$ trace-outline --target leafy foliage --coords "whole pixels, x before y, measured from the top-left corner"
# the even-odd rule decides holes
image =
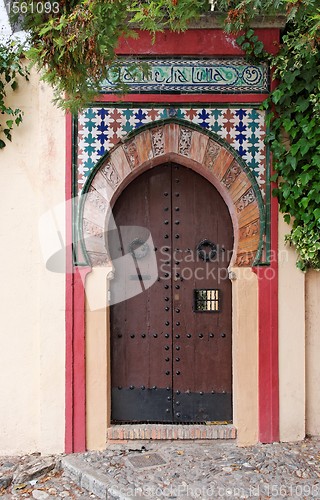
[[[21,3],[15,2],[16,7],[11,14],[11,22],[21,24],[29,35],[27,57],[41,71],[42,79],[52,86],[55,92],[55,101],[58,106],[75,113],[98,94],[102,83],[107,77],[111,66],[117,74],[117,59],[115,51],[120,37],[136,37],[136,31],[132,28],[137,24],[154,34],[166,28],[179,31],[187,28],[188,21],[197,17],[208,4],[206,0],[160,0],[148,2],[125,0],[63,0],[43,3],[45,8],[39,10],[39,0],[31,1]],[[6,96],[5,85],[12,84],[12,90],[17,86],[16,77],[17,72],[23,74],[22,65],[18,66],[19,54],[0,46],[0,71],[4,72],[4,82],[0,89],[0,104],[2,113],[10,116],[4,129],[4,139],[11,140],[11,130],[14,123],[19,124],[22,118],[21,112],[5,106]],[[126,91],[126,86],[119,82],[120,90]],[[0,147],[5,147],[5,140],[1,140]]]
[[[117,68],[117,60],[115,51],[120,37],[137,37],[136,32],[132,27],[137,24],[154,34],[158,31],[168,28],[172,30],[182,30],[187,28],[188,21],[195,18],[207,4],[207,0],[162,0],[147,2],[124,0],[81,0],[68,2],[59,2],[59,10],[34,16],[30,3],[24,22],[24,27],[29,31],[31,39],[31,47],[27,55],[42,71],[43,79],[55,88],[55,99],[58,105],[71,111],[76,112],[99,92],[102,83],[107,77],[110,66]]]
[[[34,19],[27,15],[25,24],[31,35],[31,47],[26,55],[43,70],[43,79],[55,88],[56,102],[61,106],[75,112],[98,93],[101,82],[106,78],[108,69],[115,59],[115,49],[120,36],[134,35],[134,32],[129,30],[125,22],[127,15],[126,9],[122,7],[125,2],[118,0],[109,2],[101,1],[86,0],[74,3],[72,10],[69,2],[55,14],[39,16],[38,23],[34,24]]]
[[[187,27],[189,22],[196,19],[202,14],[208,12],[208,0],[163,0],[143,2],[137,0],[129,3],[128,11],[134,15],[129,22],[137,25],[141,28],[150,32],[154,35],[158,32],[167,29],[174,31],[184,31]]]
[[[280,53],[273,62],[275,66],[275,76],[280,79],[279,85],[270,97],[266,105],[273,108],[273,112],[270,116],[272,129],[268,137],[273,154],[276,173],[273,180],[278,180],[278,188],[274,191],[279,200],[280,208],[288,223],[292,219],[293,229],[287,239],[291,243],[295,245],[299,253],[298,267],[304,271],[309,267],[320,268],[320,64],[319,41],[311,34],[314,27],[313,21],[309,18],[304,20],[304,29],[299,31],[299,27],[294,23],[298,31],[285,34],[283,41],[284,45]],[[287,143],[283,142],[286,137]]]
[[[272,180],[277,181],[279,186],[273,192],[278,197],[280,209],[286,222],[292,225],[292,230],[286,237],[286,241],[295,246],[298,253],[297,266],[304,271],[310,268],[320,269],[320,50],[320,9],[314,1],[301,0],[287,2],[288,23],[278,53],[274,56],[265,53],[262,44],[254,34],[253,30],[249,30],[237,40],[249,57],[258,60],[266,60],[273,69],[273,78],[278,80],[278,85],[264,104],[264,108],[269,111],[268,116],[269,131],[267,137],[273,156],[274,174]]]
[[[19,75],[27,78],[28,72],[21,63],[20,58],[20,49],[13,43],[9,43],[5,45],[0,44],[0,149],[4,148],[6,144],[6,141],[12,141],[12,130],[15,124],[17,126],[21,123],[23,112],[18,108],[13,108],[7,102],[7,94],[9,90],[16,90],[18,86],[18,77]]]

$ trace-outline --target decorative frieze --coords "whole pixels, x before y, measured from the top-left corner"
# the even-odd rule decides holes
[[[235,264],[234,263],[235,267],[248,267],[252,265],[254,261],[255,255],[255,253],[253,252],[246,252],[248,253],[238,254]]]
[[[116,188],[119,184],[120,182],[120,178],[114,166],[111,161],[107,161],[103,166],[101,170],[102,175],[104,176],[109,184],[112,188]]]
[[[105,213],[109,205],[106,199],[92,186],[91,186],[86,196],[88,204],[98,210],[100,212]],[[107,180],[108,181],[107,177],[105,176],[104,176]]]
[[[252,222],[241,228],[240,227],[239,234],[239,238],[242,240],[256,235],[259,234],[260,223],[259,220],[256,220]]]
[[[127,157],[129,163],[132,169],[133,169],[139,165],[139,158],[137,150],[137,146],[134,139],[125,143],[124,142],[123,148]]]
[[[159,127],[159,128],[152,129],[151,133],[152,141],[152,145],[154,156],[159,156],[163,154],[164,154],[164,140],[163,127]]]
[[[221,182],[225,185],[228,190],[231,186],[235,181],[240,174],[242,170],[239,164],[235,161],[233,161],[231,165],[226,172]]]
[[[211,171],[213,171],[213,167],[217,157],[221,149],[221,146],[216,142],[210,139],[207,146],[206,151],[204,158],[204,165]]]
[[[192,130],[188,128],[180,126],[179,145],[179,153],[184,156],[189,156],[190,151],[192,134]]]
[[[256,201],[255,193],[252,187],[245,192],[237,202],[236,204],[236,208],[238,213],[244,210],[247,206],[255,201]]]
[[[83,222],[83,226],[85,238],[90,237],[96,237],[102,239],[103,239],[104,235],[104,229],[99,226],[88,220],[84,219]]]
[[[90,257],[91,265],[94,267],[104,267],[109,264],[110,260],[107,254],[108,253],[103,253],[91,252],[89,253]]]

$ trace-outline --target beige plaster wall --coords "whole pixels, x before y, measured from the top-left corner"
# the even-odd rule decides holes
[[[237,432],[237,442],[239,446],[245,446],[253,444],[258,441],[258,282],[256,274],[252,272],[251,268],[233,268],[232,294],[233,308],[233,400],[234,422]]]
[[[110,373],[110,366],[109,362],[110,356],[109,336],[107,330],[109,323],[109,309],[106,308],[107,303],[108,285],[108,279],[112,268],[96,267],[87,275],[85,287],[86,289],[86,418],[86,432],[87,448],[92,450],[105,448],[110,409]]]
[[[289,228],[280,214],[279,219],[279,386],[280,408],[280,441],[294,441],[303,439],[305,435],[305,275],[296,266],[296,254],[294,249],[284,243],[284,236],[289,232]]]
[[[314,271],[308,271],[306,275],[306,433],[312,435],[320,435],[320,392],[319,388],[320,372],[320,282],[320,272]]]
[[[0,254],[1,270],[0,305],[0,350],[1,356],[0,371],[0,454],[12,454],[35,451],[48,452],[59,452],[64,450],[65,344],[65,275],[47,271],[42,257],[38,232],[39,217],[46,211],[64,200],[65,150],[65,116],[51,104],[52,94],[48,87],[39,82],[38,76],[33,72],[29,83],[21,82],[19,90],[10,96],[13,105],[24,110],[23,124],[14,130],[12,143],[0,152],[1,186],[1,223],[0,227],[1,239]]]

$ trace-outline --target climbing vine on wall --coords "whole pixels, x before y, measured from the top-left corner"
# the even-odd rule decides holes
[[[18,75],[27,78],[28,76],[28,70],[21,64],[20,55],[20,49],[13,42],[5,45],[0,44],[0,150],[6,145],[6,141],[12,141],[12,130],[15,124],[17,126],[21,123],[23,114],[19,108],[12,107],[8,102],[7,98],[7,94],[17,89],[18,85]]]
[[[42,79],[55,88],[55,100],[59,106],[76,112],[98,93],[102,82],[108,75],[109,67],[117,64],[115,51],[120,37],[137,37],[134,26],[143,24],[144,29],[154,33],[165,28],[178,31],[187,28],[187,22],[206,10],[207,0],[158,0],[145,3],[133,0],[76,0],[58,2],[59,7],[36,15],[29,9],[24,18],[24,25],[30,36],[31,47],[27,53],[29,59],[42,69]]]
[[[91,100],[99,91],[101,84],[108,74],[108,68],[117,64],[115,50],[120,37],[137,37],[134,26],[140,25],[154,34],[166,28],[179,31],[187,28],[188,22],[207,10],[208,0],[160,0],[148,2],[142,2],[138,0],[66,0],[45,2],[41,0],[9,3],[11,23],[20,24],[28,34],[27,51],[17,47],[12,51],[6,41],[0,44],[0,111],[4,117],[4,124],[0,129],[1,138],[0,148],[4,147],[7,140],[11,140],[12,125],[21,123],[22,114],[20,110],[14,109],[7,105],[7,89],[11,86],[12,91],[17,88],[17,74],[26,75],[20,62],[20,58],[23,53],[40,70],[43,80],[53,87],[55,94],[54,100],[57,105],[75,113]],[[126,90],[119,81],[120,90]]]
[[[288,3],[288,23],[284,32],[278,54],[274,56],[265,53],[262,44],[251,29],[238,38],[238,42],[246,52],[250,59],[267,61],[273,70],[273,77],[279,81],[277,87],[264,103],[264,108],[269,111],[268,116],[269,131],[266,136],[272,152],[275,172],[272,179],[278,183],[278,187],[273,191],[279,201],[280,208],[286,222],[292,226],[291,232],[285,237],[288,243],[295,246],[298,254],[297,265],[303,272],[309,268],[320,269],[320,50],[320,10],[314,2],[302,1],[293,1]]]
[[[223,13],[221,23],[227,30],[237,32],[244,30],[238,41],[249,58],[267,61],[273,69],[275,78],[279,79],[279,85],[263,105],[268,112],[269,126],[268,138],[276,172],[272,180],[278,180],[278,187],[275,192],[286,221],[293,226],[286,240],[298,250],[298,267],[303,270],[310,268],[320,269],[320,66],[319,55],[320,33],[320,10],[318,0],[156,0],[149,1],[133,0],[63,0],[51,3],[55,8],[48,8],[38,12],[33,6],[38,2],[28,2],[28,11],[23,13],[24,25],[29,34],[29,49],[26,56],[41,70],[43,79],[55,88],[55,100],[58,105],[76,112],[98,92],[110,66],[116,64],[116,48],[119,37],[135,36],[134,26],[150,31],[154,35],[164,29],[185,30],[190,22],[202,15],[208,15],[209,8]],[[17,87],[17,75],[25,75],[17,54],[0,45],[0,110],[5,119],[0,147],[4,147],[6,139],[11,140],[12,125],[20,123],[22,116],[21,111],[6,105],[7,89]],[[285,27],[278,53],[275,57],[265,53],[263,45],[249,27],[253,16],[267,14],[285,15]]]

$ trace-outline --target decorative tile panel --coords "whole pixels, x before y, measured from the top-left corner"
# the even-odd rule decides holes
[[[107,79],[103,83],[102,92],[113,92],[122,91],[117,86],[120,82],[131,93],[155,92],[194,93],[216,92],[223,93],[237,92],[248,93],[268,93],[268,69],[266,65],[251,65],[242,58],[196,59],[181,59],[119,59],[116,66],[110,68]]]
[[[99,105],[85,109],[79,116],[78,127],[77,161],[78,163],[77,188],[80,193],[86,179],[100,158],[129,133],[147,124],[172,117],[196,124],[205,130],[213,132],[232,146],[244,160],[255,176],[263,195],[266,179],[266,153],[264,141],[265,133],[265,112],[249,107],[234,107],[220,108],[200,105],[176,107],[168,106],[156,106],[146,105],[142,107],[113,106],[109,105],[103,107]],[[132,169],[139,165],[139,159],[134,141],[128,141],[124,147],[127,158]],[[219,146],[209,139],[204,161],[208,167],[213,164],[219,152]],[[162,140],[154,130],[152,138],[154,152],[160,155],[162,150]],[[111,179],[116,183],[116,172]]]

